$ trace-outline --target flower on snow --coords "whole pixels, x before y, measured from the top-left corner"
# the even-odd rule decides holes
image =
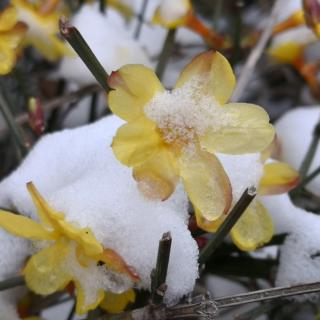
[[[249,206],[242,216],[232,229],[231,232],[231,237],[233,241],[241,250],[248,251],[254,250],[266,243],[270,241],[273,235],[273,224],[272,219],[268,211],[260,201],[255,199]],[[260,196],[267,195],[276,195],[285,193],[294,188],[299,183],[299,173],[286,163],[280,162],[272,162],[264,165],[264,171],[259,184],[258,193]],[[210,222],[206,221],[196,210],[195,213],[198,226],[202,229],[209,232],[216,232],[226,217],[222,217],[216,221]]]
[[[23,44],[24,46],[33,45],[47,60],[55,60],[65,55],[72,55],[71,51],[67,45],[58,37],[59,31],[58,21],[62,13],[57,7],[60,2],[55,1],[56,5],[51,7],[49,10],[43,11],[41,5],[43,2],[38,1],[34,3],[24,0],[12,0],[11,3],[16,8],[19,20],[27,24],[28,30],[24,38]]]
[[[125,262],[116,252],[108,248],[104,248],[97,240],[92,232],[89,228],[80,228],[66,221],[62,213],[54,211],[42,197],[32,183],[28,183],[27,186],[37,211],[40,220],[40,224],[29,218],[0,210],[0,226],[9,232],[17,236],[37,241],[45,241],[40,250],[29,259],[23,271],[26,283],[29,288],[36,293],[42,295],[48,295],[63,289],[73,280],[76,289],[77,301],[76,310],[78,314],[82,314],[97,307],[103,300],[105,296],[104,290],[100,288],[93,293],[91,288],[87,291],[81,272],[77,275],[70,266],[70,260],[74,259],[83,272],[91,272],[90,267],[97,266],[107,269],[115,273],[124,275],[133,282],[137,282],[139,279],[138,275]]]
[[[17,57],[18,48],[26,31],[27,27],[22,23],[17,21],[17,13],[14,7],[8,5],[4,10],[0,12],[0,75],[4,75],[9,73],[15,65]]]
[[[152,21],[154,24],[158,24],[166,28],[171,29],[175,29],[183,26],[188,28],[202,36],[208,43],[216,48],[221,48],[226,43],[224,38],[210,29],[202,23],[202,21],[198,19],[194,13],[191,2],[190,0],[161,0],[161,2],[154,14]]]
[[[152,70],[141,65],[126,65],[110,75],[108,83],[112,90],[109,95],[109,106],[114,113],[128,122],[119,128],[112,144],[113,151],[120,162],[129,167],[133,167],[133,175],[141,191],[149,197],[164,200],[174,192],[180,176],[190,200],[205,219],[209,221],[217,220],[222,214],[227,214],[232,203],[232,192],[229,180],[221,164],[214,153],[239,154],[263,151],[273,140],[274,130],[264,109],[256,105],[241,103],[226,103],[232,93],[235,83],[234,75],[228,62],[219,52],[206,52],[196,57],[182,72],[173,91],[166,91]]]

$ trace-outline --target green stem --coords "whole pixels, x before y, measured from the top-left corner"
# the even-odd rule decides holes
[[[166,290],[166,283],[165,285],[168,267],[171,248],[171,244],[172,240],[170,232],[168,232],[163,234],[162,238],[159,242],[159,245],[157,259],[156,268],[152,270],[151,279],[151,300],[154,305],[161,304]]]
[[[320,138],[320,122],[318,122],[314,129],[313,133],[313,137],[308,149],[308,150],[301,165],[299,172],[300,172],[300,178],[303,179],[304,179],[308,172],[313,159],[315,154],[316,153]]]
[[[106,11],[106,7],[107,3],[106,5],[106,0],[99,0],[99,6],[100,12],[104,14]]]
[[[156,69],[156,73],[159,79],[161,80],[163,76],[167,63],[171,55],[174,45],[175,39],[176,29],[169,29],[162,49]]]
[[[214,235],[212,239],[210,239],[206,245],[201,251],[199,257],[199,263],[201,264],[206,262],[217,248],[221,244],[232,228],[247,208],[250,204],[256,195],[256,189],[252,187],[245,190],[238,202],[235,205],[222,224]]]
[[[87,43],[78,30],[73,26],[69,24],[68,20],[64,16],[59,21],[60,31],[62,35],[74,49],[102,87],[106,90],[107,94],[111,90],[107,83],[108,75],[107,73],[95,55],[92,51]]]
[[[27,144],[24,139],[20,128],[15,121],[14,117],[11,111],[12,109],[10,101],[7,96],[3,85],[0,80],[0,110],[4,117],[7,124],[9,128],[15,143],[16,148],[18,157],[21,160],[26,155],[28,151]]]
[[[139,39],[139,38],[141,31],[144,20],[144,18],[146,10],[148,4],[148,0],[144,0],[142,6],[140,13],[138,16],[138,23],[137,28],[135,32],[134,37],[135,39]]]
[[[15,277],[7,279],[0,281],[0,291],[2,291],[13,288],[18,286],[22,286],[25,285],[25,281],[23,276],[19,276]]]

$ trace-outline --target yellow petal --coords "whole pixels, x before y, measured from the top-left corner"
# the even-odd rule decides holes
[[[125,310],[125,309],[129,303],[133,303],[135,300],[135,291],[132,289],[129,290],[124,292],[120,294],[116,294],[111,292],[107,292],[106,291],[104,300],[101,302],[100,307],[106,311],[106,312],[114,314],[119,313]]]
[[[105,294],[103,289],[96,290],[96,292],[90,292],[90,301],[88,301],[88,296],[85,294],[87,294],[84,289],[81,285],[81,282],[77,280],[74,280],[74,282],[76,289],[77,302],[76,305],[76,312],[78,315],[82,315],[88,312],[88,311],[95,310],[103,300]]]
[[[142,165],[134,167],[133,172],[133,176],[138,183],[138,187],[142,193],[151,199],[159,199],[164,200],[168,198],[174,191],[179,178],[178,173],[177,161],[173,153],[165,146],[161,146],[148,160],[142,163]]]
[[[259,190],[259,195],[266,195],[279,194],[287,192],[295,187],[299,182],[299,173],[293,168],[289,164],[280,162],[275,162],[273,163],[269,163],[264,166],[264,173],[260,181]]]
[[[273,235],[273,223],[271,218],[265,207],[257,200],[250,205],[236,224],[231,231],[231,236],[233,241],[241,250],[245,251],[249,251],[254,250],[266,243],[270,241]]]
[[[227,213],[231,205],[232,199],[232,191],[230,182],[221,164],[215,155],[202,151],[198,151],[193,153],[183,153],[180,159],[180,174],[183,180],[183,183],[190,200],[193,204],[200,212],[205,219],[211,221],[216,220],[222,215]]]
[[[69,253],[69,248],[68,243],[58,241],[52,246],[42,250],[31,257],[23,271],[28,288],[34,292],[41,295],[48,295],[65,288],[66,286],[72,279],[66,268],[65,262]]]
[[[289,64],[294,64],[299,61],[303,54],[304,46],[301,44],[297,42],[287,42],[276,45],[268,50],[268,54],[272,57],[279,61],[279,62]]]
[[[74,226],[70,223],[65,221],[66,220],[59,220],[56,222],[60,225],[58,230],[69,239],[73,240],[79,244],[82,248],[84,251],[85,255],[90,256],[94,256],[103,252],[103,248],[102,246],[97,240],[92,232],[89,228],[78,228]]]
[[[37,214],[40,218],[41,222],[48,226],[53,227],[57,230],[57,225],[56,221],[60,219],[64,219],[64,215],[56,212],[50,206],[41,195],[32,182],[28,182],[27,184],[27,188],[30,194],[34,204],[36,206],[37,210]]]
[[[229,154],[239,154],[259,152],[265,149],[273,141],[275,133],[273,126],[269,122],[269,117],[266,111],[262,108],[255,105],[243,103],[230,103],[221,108],[225,108],[226,114],[223,116],[227,119],[222,119],[220,127],[210,127],[204,136],[200,137],[201,146],[211,153],[218,152]]]
[[[152,70],[142,65],[127,65],[112,73],[108,79],[108,84],[113,90],[109,93],[108,98],[109,106],[114,114],[127,121],[131,121],[144,115],[143,110],[145,106],[156,94],[165,91],[160,81]]]
[[[197,222],[197,226],[201,229],[208,232],[216,232],[225,219],[226,215],[223,215],[218,218],[218,219],[211,221],[208,220],[204,218],[200,211],[198,209],[194,208],[195,212],[196,222]]]
[[[152,121],[142,116],[141,118],[123,125],[118,130],[113,140],[112,144],[112,148],[118,160],[125,165],[130,167],[139,165],[145,161],[153,155],[157,150],[161,142],[161,138],[160,134],[157,130],[156,124]]]
[[[10,233],[16,236],[25,238],[33,240],[51,240],[56,238],[54,233],[50,232],[44,228],[38,223],[29,218],[23,216],[0,210],[0,226]]]
[[[304,12],[302,9],[296,11],[286,19],[283,21],[277,24],[273,27],[273,35],[274,35],[299,26],[305,24],[305,17]]]
[[[7,31],[14,27],[17,21],[17,14],[16,10],[13,6],[9,6],[2,11],[0,11],[0,32]]]
[[[9,73],[13,68],[15,64],[16,60],[16,54],[14,50],[8,45],[3,45],[3,41],[1,41],[0,46],[0,75],[5,75]]]
[[[202,86],[200,90],[205,95],[212,94],[217,101],[221,104],[224,104],[230,97],[233,91],[235,84],[235,77],[231,67],[227,59],[221,54],[219,52],[209,51],[210,52],[203,53],[194,58],[183,70],[175,86],[177,89],[193,79],[200,81]]]
[[[152,23],[154,24],[158,24],[165,28],[171,29],[175,29],[186,24],[187,18],[191,10],[191,5],[189,0],[185,0],[186,11],[185,15],[184,15],[179,18],[173,20],[169,20],[162,16],[160,7],[157,8],[152,19]]]
[[[56,231],[70,239],[76,241],[83,249],[85,253],[90,256],[98,254],[103,251],[101,244],[97,241],[92,232],[89,228],[78,228],[74,226],[70,223],[65,220],[63,214],[54,211],[44,199],[32,183],[32,182],[27,183],[27,187],[38,210],[38,214],[43,222],[53,227]]]
[[[102,253],[94,257],[97,261],[105,263],[107,268],[126,275],[133,281],[136,282],[140,281],[140,277],[139,276],[132,267],[128,266],[122,257],[113,250],[109,248],[105,248]]]

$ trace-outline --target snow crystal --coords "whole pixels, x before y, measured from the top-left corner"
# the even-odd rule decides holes
[[[159,8],[159,12],[161,16],[162,19],[168,23],[173,22],[184,17],[188,12],[189,8],[189,4],[188,0],[174,0],[176,1],[168,0],[162,0]]]
[[[280,152],[279,156],[280,160],[289,163],[298,171],[311,142],[315,126],[320,118],[320,109],[318,105],[313,107],[301,107],[286,113],[277,121],[275,125],[280,148]],[[307,186],[309,190],[317,195],[320,195],[320,176],[312,180]],[[319,166],[320,160],[320,149],[318,147],[310,168],[309,173],[313,171]]]
[[[204,83],[208,77],[204,75],[200,77],[194,77],[180,88],[177,88],[172,91],[165,91],[154,96],[152,100],[148,103],[144,109],[145,115],[157,123],[158,128],[162,131],[164,139],[170,143],[174,141],[179,143],[179,139],[183,144],[187,144],[193,141],[195,135],[203,136],[210,126],[213,130],[218,129],[227,124],[232,125],[235,120],[229,116],[226,108],[221,108],[219,104],[212,95],[203,94]]]
[[[280,263],[276,279],[276,285],[283,286],[312,282],[316,281],[320,281],[320,239],[319,235],[320,225],[320,217],[295,206],[291,203],[288,194],[274,196],[266,196],[262,197],[262,202],[267,208],[273,219],[277,233],[286,233],[288,234],[283,245],[280,247]]]
[[[128,30],[126,29],[125,22],[118,12],[109,7],[106,16],[100,13],[96,5],[84,5],[78,13],[73,17],[72,22],[79,30],[88,43],[92,50],[108,73],[117,69],[126,64],[134,63],[138,63],[150,66],[151,62],[141,47],[130,35]],[[95,83],[96,81],[91,73],[79,57],[63,57],[58,73],[67,79],[80,84],[84,84]]]
[[[172,302],[191,291],[198,274],[198,265],[197,260],[198,248],[189,231],[186,223],[188,216],[187,208],[188,204],[186,196],[180,186],[169,200],[161,202],[146,200],[139,192],[135,182],[131,175],[131,170],[122,165],[116,160],[110,147],[112,138],[122,121],[111,115],[93,124],[76,129],[63,131],[45,136],[36,145],[19,168],[0,184],[0,205],[14,208],[18,211],[35,218],[35,210],[25,187],[26,181],[33,181],[35,185],[54,208],[64,213],[68,221],[75,222],[82,227],[90,227],[99,241],[106,247],[116,250],[130,266],[134,267],[141,278],[138,288],[150,288],[150,274],[156,263],[158,243],[164,232],[171,231],[173,240],[167,280],[168,288],[166,296],[167,302]]]

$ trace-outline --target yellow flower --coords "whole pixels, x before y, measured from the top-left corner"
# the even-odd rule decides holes
[[[219,52],[207,52],[196,57],[181,73],[174,90],[166,91],[152,70],[141,65],[126,65],[109,77],[109,86],[114,89],[109,94],[109,105],[112,111],[128,123],[119,128],[112,144],[112,148],[118,160],[128,167],[133,167],[133,174],[141,191],[149,197],[164,200],[170,196],[175,189],[180,177],[192,203],[208,221],[216,220],[223,214],[228,213],[232,200],[232,193],[229,180],[221,164],[214,153],[239,154],[257,152],[266,148],[274,138],[274,129],[269,123],[269,117],[262,108],[252,104],[236,103],[225,104],[232,93],[235,83],[234,75],[228,62]]]
[[[17,51],[18,47],[22,40],[27,28],[24,24],[17,21],[17,14],[16,10],[11,6],[7,6],[4,10],[0,12],[0,75],[4,75],[9,73],[15,65],[17,57]]]
[[[272,219],[267,210],[259,200],[254,200],[252,204],[247,209],[231,231],[231,236],[233,241],[241,250],[248,251],[254,250],[266,243],[270,241],[273,235],[273,224]],[[277,162],[264,164],[264,173],[260,181],[258,192],[259,195],[273,195],[287,192],[296,186],[299,181],[299,173],[286,163]],[[195,213],[198,226],[202,229],[209,232],[216,232],[220,225],[221,225],[225,217],[222,217],[218,220],[211,223],[207,221],[196,211]]]
[[[43,12],[42,7],[36,4],[32,4],[26,0],[12,0],[11,2],[17,11],[19,20],[27,24],[28,28],[28,31],[24,39],[23,45],[26,46],[33,45],[47,60],[55,60],[66,55],[71,55],[72,51],[67,46],[58,36],[59,32],[59,27],[58,23],[61,12],[57,11],[56,5],[59,3],[57,1],[55,5],[45,12]]]
[[[163,0],[159,6],[156,10],[153,17],[152,21],[154,24],[158,24],[165,28],[170,29],[175,29],[183,26],[199,34],[208,44],[216,49],[221,48],[225,46],[229,46],[229,40],[225,39],[221,36],[208,27],[194,14],[191,2],[190,0]]]
[[[122,312],[127,306],[129,304],[134,302],[135,300],[135,291],[132,289],[129,290],[124,292],[120,294],[110,293],[112,292],[107,292],[103,301],[101,302],[100,307],[109,313],[113,313],[114,314]]]
[[[0,226],[14,235],[32,240],[46,241],[43,248],[29,259],[23,271],[26,283],[29,288],[36,293],[42,295],[48,295],[65,288],[69,282],[73,281],[76,288],[77,302],[76,310],[78,314],[83,314],[90,310],[94,309],[100,304],[106,294],[103,289],[96,290],[96,292],[89,292],[90,298],[88,296],[82,281],[81,272],[75,273],[70,266],[70,259],[74,260],[82,271],[86,272],[90,266],[103,265],[109,270],[126,276],[135,282],[139,280],[138,276],[124,261],[116,252],[108,248],[104,248],[97,240],[92,232],[89,228],[79,228],[72,224],[66,221],[62,213],[54,211],[44,200],[32,183],[28,183],[27,187],[30,193],[38,214],[40,222],[38,223],[29,218],[0,210]]]

